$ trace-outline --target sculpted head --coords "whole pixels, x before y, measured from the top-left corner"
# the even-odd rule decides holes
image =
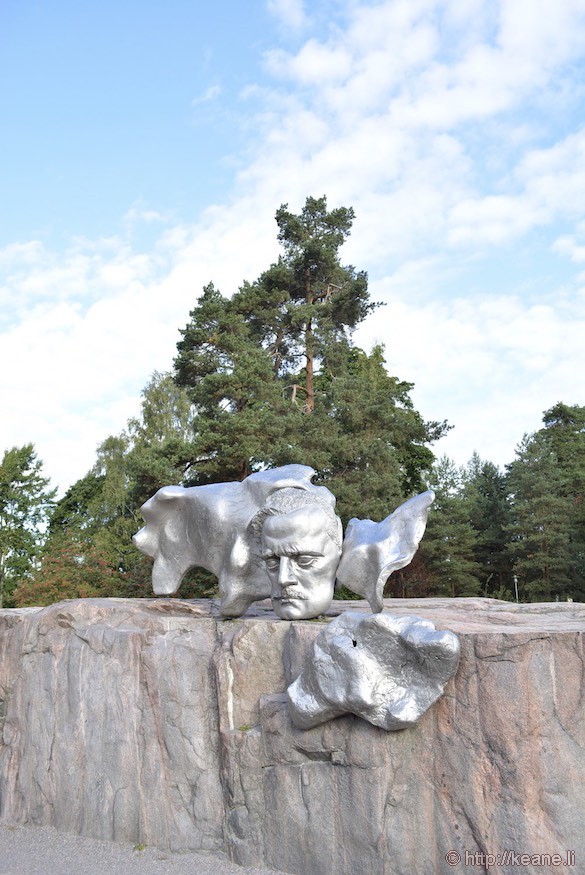
[[[290,620],[313,618],[327,610],[332,600],[336,571],[341,556],[342,540],[341,522],[335,514],[331,505],[321,500],[316,494],[293,488],[280,490],[271,497],[270,502],[255,518],[254,527],[259,537],[260,551],[271,585],[271,597],[274,611],[280,618]]]

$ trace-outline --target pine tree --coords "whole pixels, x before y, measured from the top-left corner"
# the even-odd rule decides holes
[[[49,489],[49,479],[42,474],[42,463],[38,458],[32,443],[6,451],[0,465],[0,606],[13,607],[13,593],[18,583],[31,575],[35,567],[44,539],[48,515],[53,503],[56,491]]]
[[[194,482],[200,483],[242,479],[265,464],[281,438],[283,430],[279,415],[286,415],[287,410],[269,351],[258,343],[248,323],[242,305],[243,293],[233,299],[224,298],[211,283],[205,288],[197,305],[191,312],[191,321],[181,333],[183,338],[177,345],[178,355],[175,361],[176,383],[185,388],[197,414],[197,425],[193,448]]]
[[[179,342],[175,366],[176,382],[185,388],[197,412],[191,484],[241,478],[264,467],[299,462],[314,466],[321,481],[336,489],[342,516],[371,514],[385,516],[396,502],[418,490],[434,459],[428,445],[446,431],[446,423],[425,423],[415,410],[409,396],[412,386],[386,374],[381,347],[369,355],[351,345],[351,332],[374,306],[369,300],[366,273],[341,265],[339,249],[351,230],[353,211],[345,208],[328,211],[325,198],[308,198],[300,215],[291,214],[285,205],[275,214],[284,254],[253,283],[245,283],[231,299],[223,296],[211,285],[206,287]]]
[[[287,297],[285,311],[289,337],[289,358],[295,346],[304,357],[305,365],[303,375],[304,409],[310,413],[315,409],[315,375],[317,363],[325,354],[332,341],[343,339],[376,306],[369,300],[366,272],[356,272],[353,266],[340,266],[339,249],[350,233],[354,218],[354,209],[342,207],[328,212],[326,197],[316,199],[308,197],[300,215],[289,212],[287,205],[282,205],[277,212],[278,238],[283,247],[284,256],[258,280],[260,286],[272,286],[276,275],[278,287],[285,287]]]
[[[145,390],[140,416],[130,421],[125,431],[102,442],[94,468],[68,491],[54,512],[48,549],[62,550],[57,537],[66,525],[77,529],[76,547],[98,548],[116,574],[121,574],[129,595],[149,594],[147,560],[132,547],[129,536],[140,527],[139,506],[161,486],[174,483],[187,486],[242,479],[254,471],[295,462],[315,467],[317,480],[330,487],[338,499],[338,510],[345,523],[352,515],[381,520],[406,498],[423,489],[434,458],[429,446],[448,429],[445,423],[424,421],[411,402],[412,385],[386,373],[381,346],[368,353],[352,345],[352,331],[375,306],[369,300],[366,274],[341,263],[339,250],[351,230],[353,211],[344,207],[328,211],[325,197],[308,199],[299,216],[282,206],[275,214],[283,255],[253,282],[245,282],[232,296],[225,296],[210,283],[203,289],[177,344],[173,375],[156,375]],[[184,584],[182,594],[210,594],[216,584],[207,576],[195,573],[191,590]]]
[[[481,569],[476,559],[478,541],[477,534],[472,525],[462,495],[462,473],[451,460],[444,456],[433,467],[429,485],[435,492],[436,497],[430,513],[425,535],[419,548],[419,561],[427,574],[431,574],[430,586],[433,594],[451,596],[475,596],[480,594],[481,582]]]
[[[484,596],[491,595],[498,598],[512,598],[513,586],[512,564],[507,546],[510,510],[506,477],[493,463],[481,460],[475,452],[464,470],[461,497],[465,507],[465,512],[476,534],[476,543],[474,549],[474,557],[481,569],[479,575]]]
[[[576,405],[571,406],[560,402],[548,410],[543,415],[544,428],[542,432],[548,444],[555,453],[562,476],[561,496],[569,502],[569,514],[566,521],[573,560],[571,589],[573,597],[580,600],[585,599],[585,407]]]
[[[532,436],[526,436],[517,450],[517,458],[509,467],[508,484],[511,494],[512,521],[508,528],[510,539],[509,549],[521,596],[530,601],[544,601],[571,596],[582,597],[582,589],[575,593],[578,577],[578,558],[571,544],[571,516],[573,509],[573,499],[566,491],[566,478],[555,451],[541,430]]]

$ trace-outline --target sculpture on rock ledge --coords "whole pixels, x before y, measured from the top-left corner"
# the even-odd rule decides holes
[[[315,641],[312,653],[300,675],[287,689],[292,721],[303,730],[350,712],[388,731],[412,726],[442,693],[445,683],[456,672],[460,644],[452,632],[436,632],[433,624],[417,617],[381,616],[384,584],[391,573],[411,562],[423,534],[434,494],[429,491],[410,499],[382,522],[351,519],[343,542],[342,524],[335,512],[335,498],[327,488],[313,484],[314,469],[306,466],[290,465],[250,475],[246,480],[187,488],[176,486],[163,487],[141,508],[146,524],[134,537],[135,546],[154,559],[153,587],[156,594],[174,594],[188,570],[198,565],[218,575],[221,613],[226,617],[239,617],[252,602],[270,596],[275,613],[284,620],[310,619],[325,613],[332,602],[335,580],[368,599],[374,615],[348,611],[327,625]]]
[[[436,631],[432,622],[415,616],[396,616],[388,614],[367,614],[347,610],[327,625],[315,640],[311,654],[298,678],[288,687],[287,694],[292,722],[301,729],[309,729],[343,714],[352,713],[385,730],[398,730],[412,726],[443,693],[446,682],[456,673],[461,649],[457,636],[449,631]]]
[[[423,534],[434,495],[430,490],[409,500],[379,524],[368,520],[351,520],[343,543],[341,521],[335,513],[335,498],[327,488],[313,484],[314,469],[301,465],[290,465],[249,475],[244,481],[185,488],[178,486],[163,487],[141,507],[145,525],[134,537],[135,546],[154,559],[152,579],[155,594],[174,594],[189,568],[202,567],[218,576],[221,614],[226,617],[240,617],[253,602],[270,596],[276,615],[286,620],[314,618],[325,612],[332,601],[335,581],[367,599],[374,613],[383,610],[383,586],[391,573],[411,562]]]

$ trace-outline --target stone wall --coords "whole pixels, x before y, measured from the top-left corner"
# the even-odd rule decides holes
[[[557,867],[557,872],[585,871],[585,737],[584,606],[562,604],[521,606],[481,599],[386,601],[387,611],[419,615],[461,635],[460,669],[441,700],[411,729],[389,733],[348,715],[306,732],[292,727],[283,692],[300,667],[322,625],[319,621],[288,623],[276,619],[267,605],[258,605],[240,620],[221,621],[214,602],[171,599],[131,600],[64,601],[46,609],[0,610],[0,817],[17,823],[46,824],[73,833],[175,849],[225,850],[234,861],[305,875],[433,875],[444,872],[471,872],[464,853],[576,853],[576,867]],[[331,616],[347,607],[368,609],[366,604],[333,602]],[[448,867],[444,856],[450,849],[461,855],[461,863]],[[490,867],[489,872],[518,872],[516,865]]]

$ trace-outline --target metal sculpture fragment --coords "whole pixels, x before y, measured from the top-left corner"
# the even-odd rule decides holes
[[[333,511],[336,500],[327,488],[314,485],[311,481],[315,471],[308,466],[290,465],[253,474],[244,480],[194,487],[167,486],[161,489],[140,508],[146,525],[132,538],[136,547],[154,559],[152,577],[153,589],[156,594],[172,595],[177,591],[186,573],[193,567],[201,567],[215,574],[219,581],[220,609],[223,616],[236,617],[244,613],[252,602],[271,596],[271,583],[261,549],[262,523],[268,517],[286,511],[278,509],[293,489],[297,507],[315,504]]]
[[[351,519],[347,526],[341,561],[337,570],[337,582],[367,599],[373,612],[380,612],[383,608],[383,588],[391,573],[408,565],[414,556],[425,530],[430,507],[435,497],[433,492],[429,490],[407,501],[379,524],[368,520]]]
[[[350,520],[344,544],[341,521],[335,513],[335,498],[327,488],[311,483],[315,472],[308,466],[290,465],[249,475],[244,481],[185,488],[178,486],[163,487],[141,507],[146,524],[132,539],[139,549],[154,559],[152,579],[155,594],[175,594],[188,569],[199,566],[218,576],[222,616],[239,617],[253,602],[270,596],[276,615],[287,620],[313,618],[325,612],[333,599],[335,580],[368,599],[373,611],[383,610],[382,590],[389,574],[411,561],[424,531],[433,493],[429,491],[405,503],[380,524],[367,520]]]
[[[415,616],[396,616],[388,614],[365,614],[355,611],[347,611],[328,624],[314,642],[312,653],[301,674],[288,688],[287,693],[292,721],[298,728],[309,729],[343,714],[352,713],[385,730],[399,730],[412,726],[443,693],[445,684],[456,673],[460,650],[458,637],[450,631],[436,631],[432,622]]]

